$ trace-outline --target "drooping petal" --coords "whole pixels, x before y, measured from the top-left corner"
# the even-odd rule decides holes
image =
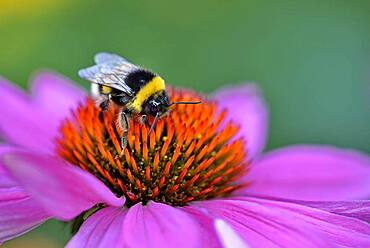
[[[0,112],[0,136],[6,139],[10,143],[22,146],[27,148],[45,152],[50,152],[53,147],[51,137],[52,135],[48,127],[50,123],[48,118],[32,106],[30,98],[24,92],[7,81],[0,78],[1,105]]]
[[[5,190],[0,188],[0,245],[1,243],[19,236],[35,228],[41,224],[50,217],[45,212],[31,197],[26,195],[22,189],[15,187],[13,188],[8,188]]]
[[[272,197],[265,197],[262,199],[266,199],[274,201],[280,201],[292,203],[318,209],[335,214],[350,217],[368,222],[370,223],[370,204],[368,200],[361,200],[339,201],[306,201],[287,199]],[[239,197],[233,197],[229,199],[237,200],[245,200],[244,195]]]
[[[31,90],[34,103],[38,109],[40,109],[48,115],[52,122],[51,128],[57,131],[58,126],[60,125],[60,121],[70,114],[71,110],[84,100],[87,94],[84,90],[66,78],[62,76],[52,72],[45,71],[37,74],[35,76],[31,82]]]
[[[305,146],[293,146],[276,150],[267,154],[253,164],[251,171],[247,174],[245,179],[252,184],[242,192],[238,192],[241,194],[245,193],[270,196],[274,197],[304,200],[330,200],[332,201],[354,199],[367,199],[370,195],[370,158],[364,154],[354,151],[321,146]]]
[[[44,210],[30,197],[23,190],[7,173],[0,162],[0,244],[6,241],[21,235],[36,227],[45,221],[48,217]],[[7,147],[0,147],[0,154],[11,149]]]
[[[181,209],[185,211],[185,212],[193,216],[195,220],[199,223],[199,228],[200,228],[199,232],[201,237],[200,246],[201,247],[218,248],[222,247],[222,240],[218,240],[218,233],[217,233],[215,228],[214,227],[214,220],[210,218],[204,213],[203,209],[199,208],[186,207]]]
[[[244,247],[319,247],[326,240],[320,241],[317,233],[313,233],[303,229],[301,225],[292,225],[292,221],[286,223],[285,218],[289,218],[286,213],[280,217],[275,209],[269,209],[263,206],[256,207],[252,204],[244,203],[245,199],[241,200],[226,200],[208,201],[200,202],[189,207],[185,207],[187,210],[198,211],[208,217],[212,227],[216,228],[219,240],[224,246],[229,244],[225,233],[221,234],[221,230],[217,230],[216,221],[223,220],[231,230],[228,231],[237,235],[238,239],[242,239]]]
[[[124,247],[123,233],[123,229],[124,221],[126,213],[122,208],[111,207],[107,207],[95,213],[84,222],[77,233],[69,242],[66,247],[69,248],[88,248],[92,247],[97,248],[102,248],[109,247],[113,248],[118,247]],[[126,246],[129,247],[135,247],[133,246]]]
[[[246,243],[250,247],[323,247],[333,246],[350,247],[370,247],[370,224],[358,219],[336,214],[313,208],[293,203],[254,198],[250,197],[239,197],[239,199],[233,199],[215,200],[200,202],[195,204],[190,208],[203,208],[205,213],[213,219],[223,219]]]
[[[130,208],[126,216],[123,231],[124,240],[126,245],[130,247],[140,248],[157,247],[198,247],[201,239],[200,235],[201,235],[198,223],[188,214],[180,209],[161,203],[149,202],[147,206],[142,206],[141,204],[137,204]]]
[[[138,248],[161,247],[199,247],[201,234],[197,222],[188,214],[181,210],[161,203],[149,202],[147,206],[143,206],[139,203],[126,210],[119,208],[110,207],[100,210],[87,219],[73,239],[68,244],[67,248],[82,247],[125,247]]]
[[[62,77],[50,72],[37,74],[32,83],[32,96],[28,95],[23,91],[4,79],[0,78],[0,88],[2,104],[2,108],[0,108],[0,137],[3,136],[8,142],[35,150],[49,153],[53,151],[53,140],[57,134],[60,121],[70,114],[70,110],[78,104],[86,95],[83,90]]]
[[[20,152],[19,151],[5,154],[2,159],[6,167],[11,174],[28,193],[51,215],[62,220],[69,220],[82,212],[98,203],[104,203],[111,206],[122,206],[124,203],[124,199],[116,198],[110,190],[100,181],[90,174],[55,157],[40,155],[34,153]]]
[[[259,88],[253,84],[244,84],[244,85],[228,88],[220,89],[215,93],[213,98],[218,100],[220,109],[226,108],[228,112],[228,119],[233,120],[241,125],[240,133],[245,137],[247,148],[249,158],[253,158],[259,155],[263,150],[267,140],[268,128],[268,108],[266,103],[263,98]]]
[[[363,221],[370,222],[370,206],[369,202],[364,200],[365,201],[340,201],[330,202],[323,201],[325,202],[311,201],[293,201],[293,202],[298,204],[307,206],[333,213],[350,217],[363,220]]]

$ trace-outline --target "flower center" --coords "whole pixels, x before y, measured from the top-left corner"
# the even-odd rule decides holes
[[[127,207],[139,202],[145,203],[151,200],[181,207],[191,201],[212,198],[226,195],[239,188],[244,186],[236,180],[247,172],[248,165],[245,152],[244,141],[240,139],[232,139],[239,129],[237,125],[231,123],[222,123],[227,111],[217,111],[217,103],[204,100],[199,105],[175,105],[167,115],[158,120],[152,132],[148,134],[150,127],[140,123],[137,116],[130,119],[127,141],[128,144],[120,157],[121,151],[120,139],[122,132],[117,124],[118,110],[112,106],[104,113],[90,98],[85,103],[80,105],[73,113],[72,117],[63,122],[61,129],[61,135],[57,140],[57,151],[59,155],[71,163],[94,175],[103,182],[118,196],[125,195]],[[190,91],[170,89],[169,94],[172,101],[196,101],[203,98]],[[149,123],[154,120],[149,117]]]

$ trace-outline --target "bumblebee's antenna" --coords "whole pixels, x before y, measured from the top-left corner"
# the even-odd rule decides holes
[[[200,101],[196,101],[192,102],[173,102],[169,104],[169,106],[177,104],[199,104],[202,102]]]
[[[193,102],[173,102],[168,105],[168,107],[173,105],[180,104],[198,104],[202,102],[200,101],[195,101]],[[155,117],[149,131],[148,135],[150,135],[150,134],[153,130],[157,120],[159,116],[159,114],[158,112],[155,116]]]
[[[148,135],[150,135],[150,134],[153,130],[156,122],[159,116],[159,113],[157,113],[150,128]]]

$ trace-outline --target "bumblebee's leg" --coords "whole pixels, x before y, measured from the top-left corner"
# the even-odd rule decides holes
[[[144,125],[149,126],[149,121],[148,123],[147,115],[144,115],[140,116],[140,124]]]
[[[103,110],[99,113],[99,117],[102,121],[103,120],[103,116],[106,111],[107,111],[109,107],[110,101],[109,97],[106,97],[99,105],[100,109]]]
[[[99,106],[102,110],[104,112],[106,112],[108,110],[109,104],[109,100],[110,102],[109,98],[106,98],[105,100],[101,102]]]
[[[127,114],[123,111],[121,111],[118,117],[118,123],[123,132],[121,139],[121,145],[122,151],[120,155],[122,158],[122,156],[124,153],[124,151],[127,146],[127,139],[129,124],[127,117]]]

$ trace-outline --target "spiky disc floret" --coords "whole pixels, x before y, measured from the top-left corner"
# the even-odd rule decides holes
[[[226,195],[238,188],[244,187],[236,180],[247,171],[248,166],[243,139],[233,139],[239,128],[233,123],[223,123],[227,111],[217,111],[217,103],[205,100],[200,96],[190,91],[170,89],[169,94],[172,101],[195,101],[202,99],[202,104],[194,105],[177,105],[172,108],[169,113],[158,121],[152,133],[148,134],[149,127],[141,124],[136,117],[131,118],[129,131],[127,139],[128,145],[123,152],[124,156],[120,157],[121,152],[120,139],[122,133],[116,123],[118,111],[112,107],[103,113],[90,98],[73,112],[73,117],[65,121],[61,128],[61,135],[57,141],[57,150],[59,155],[71,163],[94,175],[103,182],[118,196],[125,195],[127,207],[138,202],[145,203],[150,200],[178,206],[184,205],[191,201],[212,198]]]

